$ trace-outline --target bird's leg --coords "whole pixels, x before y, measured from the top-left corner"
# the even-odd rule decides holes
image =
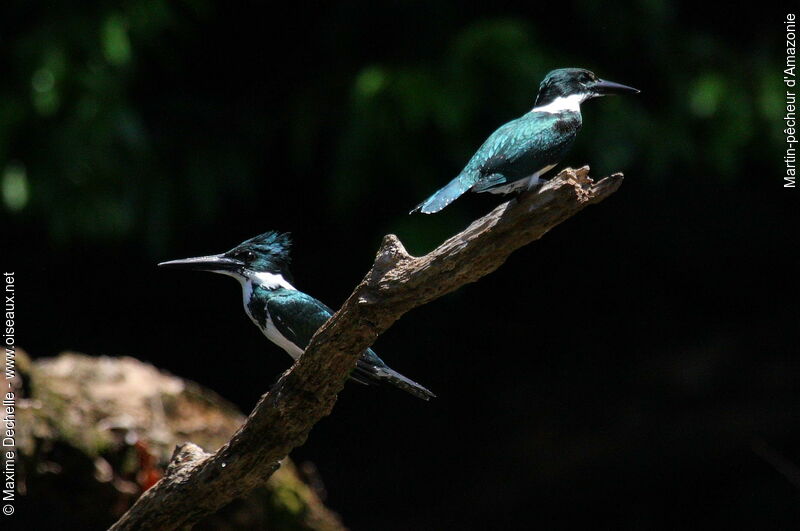
[[[538,173],[536,173],[528,177],[528,181],[525,190],[530,190],[534,188],[540,184],[541,180]]]
[[[536,172],[529,176],[526,188],[530,190],[546,182],[547,181],[540,176],[545,174],[555,166],[555,164],[544,167]]]

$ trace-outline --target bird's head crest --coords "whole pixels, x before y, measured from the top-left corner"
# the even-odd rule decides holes
[[[243,242],[224,254],[225,256],[242,262],[247,269],[257,272],[281,273],[286,278],[289,272],[288,268],[291,261],[290,251],[292,243],[290,233],[282,233],[275,231],[269,231]]]

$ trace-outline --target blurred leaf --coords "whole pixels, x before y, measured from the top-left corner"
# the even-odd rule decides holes
[[[706,73],[696,80],[690,92],[690,108],[695,115],[701,117],[708,117],[712,115],[716,112],[724,93],[724,82],[718,74],[710,73]]]
[[[105,20],[102,33],[102,41],[103,51],[106,58],[111,64],[118,65],[122,65],[128,62],[131,58],[131,44],[128,36],[127,23],[125,18],[119,15],[111,15]]]
[[[20,163],[11,163],[5,168],[0,185],[4,205],[11,211],[18,211],[23,209],[29,201],[29,186],[25,167]]]

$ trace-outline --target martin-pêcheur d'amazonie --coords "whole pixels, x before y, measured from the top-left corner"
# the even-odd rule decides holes
[[[289,270],[291,241],[289,235],[275,232],[267,232],[241,243],[225,253],[171,261],[160,263],[159,267],[213,272],[230,276],[238,280],[242,286],[244,308],[249,317],[268,339],[283,349],[294,359],[300,358],[315,332],[326,322],[333,313],[331,309],[313,297],[296,289],[292,284],[292,278]],[[432,392],[388,367],[371,349],[367,349],[360,357],[350,378],[364,384],[381,383],[395,386],[421,399],[428,400],[435,396]]]
[[[570,148],[582,124],[580,104],[586,100],[611,94],[637,94],[639,90],[620,84],[600,79],[588,70],[576,68],[566,68],[550,71],[540,85],[534,108],[524,115],[503,125],[491,134],[470,160],[458,176],[410,212],[437,213],[467,191],[505,194],[529,189],[540,183],[540,177],[559,163]]]

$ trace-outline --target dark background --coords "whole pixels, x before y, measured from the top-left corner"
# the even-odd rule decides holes
[[[396,232],[412,253],[425,253],[495,205],[498,198],[469,195],[436,216],[406,216],[407,210],[454,176],[491,130],[531,108],[540,79],[553,67],[578,66],[643,90],[638,97],[600,99],[583,105],[584,127],[564,165],[590,164],[596,177],[620,170],[627,175],[621,190],[520,251],[489,277],[408,314],[376,342],[376,351],[396,369],[433,390],[440,398],[426,404],[398,391],[348,385],[333,412],[292,455],[315,463],[328,489],[328,502],[353,529],[394,529],[665,528],[685,527],[794,528],[800,516],[800,366],[798,362],[797,191],[783,189],[783,11],[764,9],[756,15],[704,13],[694,4],[652,0],[611,7],[605,2],[544,3],[352,2],[337,6],[141,0],[121,2],[5,2],[0,17],[0,192],[4,266],[17,272],[18,343],[39,358],[70,348],[94,354],[132,355],[212,388],[247,411],[291,361],[248,322],[236,283],[218,276],[157,271],[158,261],[223,251],[267,229],[291,230],[295,239],[293,271],[297,286],[337,308],[368,269],[383,234]]]

